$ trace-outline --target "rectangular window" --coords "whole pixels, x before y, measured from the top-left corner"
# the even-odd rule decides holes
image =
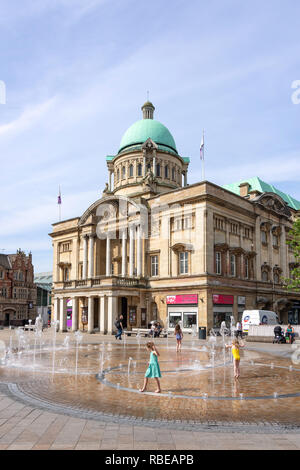
[[[221,274],[221,254],[220,252],[216,252],[215,257],[216,255],[216,274]]]
[[[0,279],[3,279],[4,277],[4,272],[2,271],[0,271]]]
[[[236,276],[236,259],[235,255],[230,255],[230,272],[231,276]]]
[[[156,254],[155,256],[151,256],[151,276],[158,276],[158,257]]]
[[[182,274],[187,274],[188,272],[188,252],[180,252],[179,255],[179,273]]]
[[[65,252],[70,251],[70,243],[63,243],[62,246],[62,251]]]
[[[261,231],[261,242],[265,244],[267,243],[267,235],[265,231]]]
[[[192,218],[191,216],[187,216],[183,218],[183,227],[184,231],[186,229],[191,229],[192,227]]]
[[[249,259],[247,258],[245,258],[245,278],[249,278]]]
[[[274,234],[273,237],[273,246],[276,246],[277,248],[279,240],[277,235]]]
[[[64,276],[64,281],[68,281],[69,279],[69,270],[68,268],[64,268],[63,274]]]

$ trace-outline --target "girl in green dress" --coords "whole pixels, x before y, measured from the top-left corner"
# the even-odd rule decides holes
[[[160,393],[161,391],[159,378],[161,377],[160,366],[159,368],[158,358],[159,354],[153,342],[147,342],[146,347],[147,349],[150,353],[150,359],[149,364],[147,370],[145,374],[143,387],[138,390],[143,393],[146,389],[148,381],[148,378],[153,378],[155,379],[157,384],[157,388],[154,393]]]

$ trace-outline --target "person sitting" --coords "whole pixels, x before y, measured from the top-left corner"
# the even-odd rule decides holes
[[[162,328],[159,321],[158,323],[157,321],[154,332],[154,337],[159,337],[162,330]]]
[[[290,343],[292,344],[294,340],[295,333],[294,332],[294,328],[290,325],[292,324],[288,324],[288,326],[286,330],[285,335],[289,340]]]
[[[156,322],[154,321],[151,322],[151,327],[149,333],[149,337],[154,337],[155,334]]]

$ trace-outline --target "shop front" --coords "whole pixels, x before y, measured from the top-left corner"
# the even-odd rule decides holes
[[[197,328],[198,322],[198,294],[184,294],[180,295],[169,295],[166,297],[166,301],[168,308],[168,329],[175,329],[176,324],[180,323],[183,332],[187,332],[191,333],[195,329]]]
[[[294,300],[291,308],[288,313],[288,323],[291,324],[296,325],[300,324],[300,301]]]
[[[227,329],[229,328],[231,323],[231,316],[233,316],[233,312],[234,296],[230,295],[213,294],[213,328],[220,328],[223,321],[225,321]]]

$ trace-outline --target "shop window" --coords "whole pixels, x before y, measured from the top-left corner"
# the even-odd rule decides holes
[[[182,274],[187,274],[188,272],[188,252],[180,252],[179,255],[179,273]]]
[[[155,256],[151,256],[151,276],[158,276],[158,257],[156,254]]]
[[[216,268],[216,274],[220,274],[219,275],[222,273],[221,268],[221,254],[220,252],[216,252],[215,254]]]

